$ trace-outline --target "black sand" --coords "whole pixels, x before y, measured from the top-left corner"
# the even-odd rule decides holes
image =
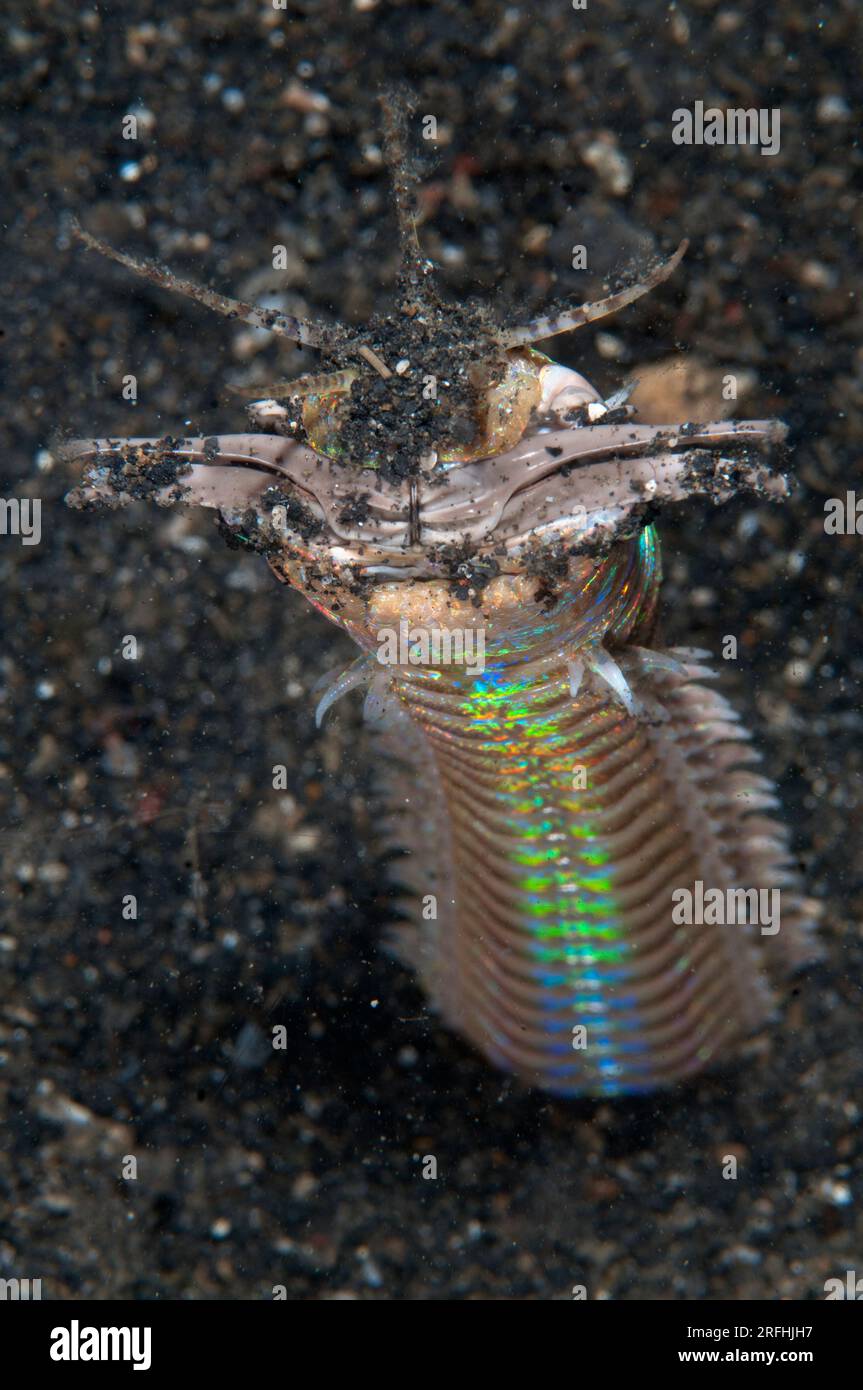
[[[609,1299],[823,1298],[825,1280],[860,1265],[861,1168],[860,575],[860,537],[824,535],[824,500],[858,486],[863,417],[859,233],[861,20],[855,4],[590,3],[584,14],[555,3],[295,4],[276,12],[260,0],[102,8],[9,1],[2,95],[5,162],[3,496],[43,499],[41,545],[2,536],[0,1023],[0,1277],[42,1277],[45,1297],[264,1299],[281,1283],[292,1298],[567,1300],[574,1283]],[[658,1099],[566,1104],[520,1090],[438,1026],[410,978],[379,946],[392,910],[368,792],[371,767],[356,696],[315,732],[311,685],[352,649],[257,559],[225,548],[208,516],[136,508],[101,518],[62,505],[73,473],[47,455],[53,434],[210,433],[243,427],[243,410],[225,383],[283,378],[314,363],[146,285],[70,244],[63,216],[231,294],[285,290],[284,308],[358,322],[386,304],[398,252],[379,144],[378,89],[400,76],[444,134],[424,176],[424,243],[454,297],[478,293],[500,310],[596,290],[606,272],[691,237],[692,250],[672,282],[610,323],[559,342],[557,355],[608,390],[677,347],[758,378],[740,413],[789,421],[798,491],[788,506],[689,506],[664,520],[667,637],[719,650],[726,633],[740,642],[724,684],[756,733],[781,793],[810,892],[824,900],[825,962],[800,979],[777,1024],[723,1070]],[[781,152],[673,146],[670,113],[697,100],[781,109]],[[589,147],[608,130],[630,170],[611,163]],[[591,246],[594,279],[569,269],[572,244]],[[122,116],[138,109],[140,140],[122,140]],[[273,244],[288,246],[288,275],[270,271]],[[138,377],[138,405],[122,400],[122,377]],[[273,765],[286,765],[289,794],[272,790]],[[287,1050],[269,1048],[272,1025],[286,1025]],[[438,1180],[423,1180],[421,1155],[437,1156]],[[120,655],[125,635],[141,644],[137,662]],[[739,1158],[738,1180],[721,1177],[726,1154]],[[123,1180],[123,1155],[137,1157],[137,1180]],[[122,919],[126,894],[137,895],[137,921]]]

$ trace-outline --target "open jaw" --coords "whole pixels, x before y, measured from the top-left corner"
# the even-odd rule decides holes
[[[136,499],[210,507],[219,511],[226,526],[265,553],[294,549],[335,570],[350,569],[372,578],[446,578],[454,547],[480,561],[493,557],[498,572],[519,573],[538,548],[561,547],[570,555],[602,553],[617,541],[637,534],[661,505],[701,494],[719,503],[742,491],[777,500],[788,494],[787,479],[769,466],[768,456],[782,446],[786,431],[778,420],[660,426],[621,422],[536,431],[504,454],[395,483],[382,480],[376,471],[347,468],[284,436],[255,433],[179,439],[77,440],[65,446],[65,456],[86,464],[83,481],[69,496],[73,505],[115,507]]]

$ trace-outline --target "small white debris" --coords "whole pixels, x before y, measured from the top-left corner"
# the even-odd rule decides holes
[[[603,418],[608,412],[607,407],[601,402],[590,402],[585,409],[589,420],[593,423]]]
[[[134,105],[129,110],[128,114],[134,116],[140,132],[145,135],[150,135],[154,131],[156,124],[156,117],[153,111],[143,105]]]
[[[39,866],[37,873],[38,880],[52,886],[57,886],[65,881],[68,877],[69,871],[67,866],[59,861],[50,861]]]
[[[280,104],[290,109],[296,110],[304,114],[321,114],[329,111],[331,102],[325,93],[308,89],[300,82],[294,79],[288,83],[280,99]]]
[[[820,1195],[835,1206],[846,1206],[852,1204],[853,1196],[850,1186],[845,1182],[837,1181],[831,1178],[825,1178],[820,1187]]]
[[[300,1201],[306,1201],[316,1193],[319,1185],[318,1179],[310,1172],[305,1172],[298,1175],[292,1185],[291,1194],[294,1199]]]
[[[827,290],[835,288],[838,283],[838,275],[834,269],[820,261],[813,259],[808,259],[801,265],[798,278],[800,282],[804,287],[816,290]]]
[[[742,1244],[723,1250],[719,1257],[720,1266],[724,1268],[734,1265],[740,1265],[752,1267],[757,1267],[762,1261],[762,1255],[756,1248]]]
[[[621,197],[630,190],[632,183],[632,169],[629,161],[617,146],[616,137],[610,132],[605,131],[599,133],[582,151],[583,162],[595,171],[604,190],[613,196]]]
[[[226,110],[235,115],[245,109],[246,102],[244,94],[238,88],[226,88],[222,94],[222,103]]]
[[[622,361],[627,355],[627,350],[623,341],[617,335],[602,331],[596,333],[595,344],[600,356],[607,360]]]
[[[361,1265],[362,1276],[367,1284],[373,1288],[380,1288],[383,1283],[383,1275],[367,1246],[360,1246],[355,1253]]]
[[[786,664],[784,671],[785,678],[791,685],[802,686],[806,684],[812,673],[812,667],[811,663],[801,658],[795,658]]]
[[[838,94],[829,94],[820,98],[816,110],[817,119],[821,123],[825,124],[842,122],[848,119],[851,114],[850,108],[844,97]]]
[[[320,841],[320,832],[314,827],[308,826],[300,829],[288,837],[288,845],[291,851],[296,854],[305,854],[312,853],[318,848]]]
[[[395,373],[399,375],[404,375],[408,370],[410,366],[410,363],[408,359],[400,359],[395,365]]]

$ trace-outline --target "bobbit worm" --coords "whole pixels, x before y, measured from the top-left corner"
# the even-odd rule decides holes
[[[711,686],[705,651],[660,646],[656,625],[661,572],[654,518],[663,504],[702,494],[718,503],[741,492],[781,500],[788,483],[771,465],[786,432],[778,421],[640,425],[624,390],[604,401],[582,376],[539,353],[534,344],[616,311],[669,277],[686,246],[639,282],[602,299],[512,327],[499,327],[484,308],[444,303],[416,240],[397,121],[386,130],[403,250],[395,310],[358,332],[231,300],[115,250],[75,226],[77,238],[159,285],[321,352],[322,373],[258,389],[248,433],[213,437],[76,441],[65,450],[87,466],[71,504],[116,507],[138,498],[215,507],[230,541],[260,550],[275,573],[354,639],[361,655],[320,694],[318,722],[342,694],[364,687],[366,715],[379,746],[386,837],[407,852],[397,863],[414,919],[398,929],[397,950],[414,967],[441,1017],[494,1064],[530,1084],[564,1096],[640,1093],[679,1082],[724,1056],[770,1017],[782,979],[812,956],[812,906],[801,894],[771,783],[753,769],[758,757],[733,708]],[[757,911],[685,918],[680,902],[752,904],[781,895],[781,913],[759,921]]]

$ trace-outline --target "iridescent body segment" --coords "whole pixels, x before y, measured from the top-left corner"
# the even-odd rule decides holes
[[[494,638],[481,676],[419,670],[397,676],[379,737],[403,767],[387,776],[393,840],[412,849],[399,871],[417,896],[435,893],[438,917],[402,932],[400,950],[418,971],[445,1019],[496,1064],[534,1085],[564,1095],[611,1095],[647,1091],[692,1075],[769,1017],[772,981],[807,956],[807,941],[781,827],[761,814],[770,790],[749,767],[756,757],[728,703],[701,684],[704,669],[686,652],[657,657],[641,646],[652,630],[659,573],[654,533],[649,528],[593,571],[576,599],[555,615]],[[700,880],[720,889],[783,885],[781,938],[760,935],[757,925],[673,925],[671,892]],[[572,700],[566,653],[602,639],[614,651],[640,704],[634,718],[600,681],[585,681]],[[431,881],[429,864],[448,854],[449,867]],[[422,755],[405,724],[421,729]]]

